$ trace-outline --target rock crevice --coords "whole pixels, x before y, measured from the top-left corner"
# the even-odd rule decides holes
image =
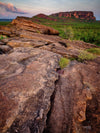
[[[45,133],[85,133],[87,132],[92,133],[96,133],[100,131],[100,129],[98,125],[100,124],[99,119],[99,115],[98,111],[99,107],[99,97],[97,101],[97,93],[100,94],[99,86],[96,84],[96,80],[98,80],[99,76],[96,75],[96,71],[100,70],[99,69],[99,64],[97,63],[98,61],[95,64],[91,62],[91,68],[90,70],[90,65],[88,64],[72,63],[75,64],[70,66],[70,67],[64,69],[64,73],[62,74],[60,74],[60,78],[56,84],[56,86],[54,95],[51,106],[52,105],[47,122],[47,126],[44,132]],[[87,77],[86,73],[92,73],[87,75],[89,76]],[[94,89],[98,87],[98,91]],[[92,77],[95,76],[95,79]],[[95,74],[94,76],[94,72],[95,70]]]

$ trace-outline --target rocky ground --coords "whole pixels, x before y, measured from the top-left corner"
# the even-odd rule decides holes
[[[17,18],[8,26],[0,26],[0,34],[8,36],[7,38],[0,41],[0,105],[0,133],[99,133],[100,131],[100,67],[100,56],[93,60],[81,62],[76,61],[78,60],[70,61],[68,66],[63,69],[60,68],[59,63],[61,57],[64,57],[77,59],[81,51],[85,50],[89,48],[95,48],[98,46],[80,41],[73,41],[61,39],[58,35],[58,31],[48,27],[37,24],[25,19]]]

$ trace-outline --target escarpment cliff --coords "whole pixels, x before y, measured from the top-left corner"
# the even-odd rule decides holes
[[[78,58],[81,52],[91,48],[100,48],[98,46],[80,41],[72,41],[60,38],[58,35],[58,31],[49,28],[35,23],[29,20],[25,20],[25,18],[16,18],[10,25],[6,26],[0,26],[0,34],[8,36],[7,38],[0,40],[0,133],[88,133],[100,133],[100,69],[100,56],[97,54],[95,59],[86,60],[79,62]],[[69,58],[70,60],[69,64],[63,69],[61,69],[60,62],[63,57]],[[45,30],[47,31],[45,34]]]
[[[52,14],[50,16],[62,18],[60,17],[70,18],[74,18],[72,17],[79,19],[86,20],[84,19],[89,20],[94,20],[95,22],[96,19],[93,12],[89,11],[74,11],[70,12],[63,12]]]

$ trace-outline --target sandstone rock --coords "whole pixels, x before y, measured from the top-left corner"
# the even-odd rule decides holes
[[[5,45],[5,42],[0,41],[0,45]]]
[[[43,50],[28,48],[24,48],[21,47],[14,49],[14,52],[0,56],[0,108],[0,133],[17,133],[15,132],[22,133],[32,133],[30,132],[38,133],[42,133],[44,129],[45,123],[46,125],[47,114],[50,108],[50,98],[54,90],[55,86],[55,82],[58,78],[56,71],[56,68],[58,68],[58,61],[60,57],[60,55],[54,54],[54,53]]]
[[[7,53],[11,51],[12,49],[13,48],[7,45],[0,45],[0,54]]]
[[[33,23],[29,20],[24,20],[24,18],[20,24],[20,22],[21,18],[18,18],[12,22],[12,27],[9,26],[4,29],[10,32],[9,36],[13,36],[2,40],[0,46],[0,53],[3,55],[0,55],[0,133],[87,133],[85,132],[94,133],[99,133],[100,129],[99,124],[100,126],[100,79],[100,57],[92,61],[81,63],[76,62],[78,61],[71,62],[69,66],[63,70],[60,70],[59,65],[59,60],[61,56],[68,57],[77,58],[80,52],[80,50],[84,50],[88,48],[98,47],[92,44],[86,43],[82,41],[73,41],[62,39],[58,36],[46,35],[38,33],[35,33],[38,26],[39,31],[42,31],[38,24],[33,29]],[[23,21],[24,25],[20,25]],[[55,71],[58,70],[58,73]]]
[[[27,32],[31,34],[34,33],[48,34],[51,35],[58,35],[59,33],[58,31],[52,28],[42,25],[35,23],[28,19],[29,20],[19,17],[18,17],[12,21],[10,25],[6,26],[0,26],[0,34],[10,36],[10,37],[15,36],[21,36],[19,35],[23,32],[26,33],[27,36]]]
[[[56,84],[56,88],[54,94],[52,95],[51,102],[52,107],[48,114],[47,127],[44,132],[45,133],[87,133],[85,132],[93,133],[99,133],[100,129],[100,103],[100,77],[100,57],[93,62],[89,62],[85,64],[74,62],[71,63],[68,67],[63,70],[63,74],[61,71],[60,78]]]
[[[10,36],[11,34],[11,32],[6,30],[0,30],[0,34],[3,35],[5,35]]]
[[[55,53],[59,54],[65,57],[72,58],[77,58],[80,52],[80,50],[84,50],[90,48],[97,47],[97,46],[92,44],[86,43],[82,41],[72,41],[64,39],[63,40],[59,37],[46,35],[35,33],[31,33],[27,31],[28,32],[21,31],[19,36],[21,37],[12,37],[5,39],[2,40],[3,43],[5,43],[13,48],[16,47],[29,47],[38,48],[54,52]]]
[[[56,30],[55,30],[52,28],[42,25],[35,23],[30,20],[23,19],[19,17],[17,18],[16,19],[12,21],[13,26],[14,25],[19,29],[20,29],[24,30],[38,33],[39,32],[45,34],[53,35],[57,35],[60,33]]]
[[[14,48],[15,47],[30,47],[37,48],[42,46],[46,44],[47,43],[46,40],[41,40],[40,38],[36,38],[32,37],[35,39],[22,38],[18,37],[14,38],[13,38],[9,40],[8,39],[7,45],[8,45]]]
[[[30,47],[43,49],[49,51],[51,51],[58,54],[62,55],[62,56],[70,58],[70,57],[75,58],[77,58],[80,52],[80,48],[79,50],[75,48],[67,48],[67,46],[66,42],[55,39],[57,40],[54,39],[54,41],[52,38],[48,38],[48,36],[44,37],[40,35],[36,37],[35,35],[34,37],[34,33],[32,37],[30,35],[29,38],[27,33],[27,38],[17,37],[12,38],[3,40],[4,43],[5,41],[7,45],[13,47],[11,48],[20,47]],[[54,42],[57,41],[59,42]],[[29,39],[30,38],[32,39]]]
[[[80,21],[85,21],[83,20],[88,21],[95,21],[96,19],[93,12],[91,11],[73,11],[69,12],[61,12],[52,14],[48,16],[44,14],[39,14],[29,19],[36,22],[41,22],[42,20],[40,18],[49,20],[54,21],[65,21],[65,23],[68,18],[74,19],[73,18],[73,17],[77,19],[80,19]]]
[[[80,52],[80,50],[76,49],[71,49],[73,48],[69,49],[68,49],[60,44],[61,43],[57,43],[53,42],[55,43],[50,43],[49,45],[45,45],[39,48],[42,49],[54,52],[55,53],[62,55],[64,57],[71,58],[69,57],[76,58],[77,58]]]
[[[69,18],[73,17],[78,18],[84,20],[91,20],[95,21],[96,19],[93,13],[94,12],[88,11],[74,11],[70,12],[62,12],[49,15],[52,17],[52,16],[55,17],[60,17],[58,18],[64,17],[68,18],[69,16]]]

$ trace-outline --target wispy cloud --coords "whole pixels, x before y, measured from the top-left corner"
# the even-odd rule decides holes
[[[5,9],[5,11],[13,13],[24,14],[28,14],[20,9],[16,8],[13,4],[9,3],[8,4],[1,2],[0,3],[0,7],[1,9]]]
[[[75,11],[81,11],[79,10],[86,11],[93,11],[95,15],[98,18],[96,19],[100,19],[100,0],[0,0],[0,18],[2,18],[6,16],[10,18],[11,16],[11,18],[15,18],[17,16],[27,16],[31,17],[39,13],[50,14],[57,12],[73,11],[77,10]],[[9,3],[14,3],[12,4]]]

